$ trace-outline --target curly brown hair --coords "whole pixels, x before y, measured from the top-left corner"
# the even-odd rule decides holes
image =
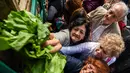
[[[95,67],[96,73],[110,73],[110,69],[106,62],[103,60],[101,60],[97,58],[88,57],[88,58],[85,62],[85,64],[81,70],[80,73],[81,73],[82,70],[86,70],[87,69],[87,65],[90,64],[91,64]]]

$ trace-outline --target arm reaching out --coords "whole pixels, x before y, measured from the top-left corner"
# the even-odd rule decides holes
[[[49,37],[50,39],[51,40],[47,40],[43,45],[44,46],[51,45],[55,48],[49,51],[52,53],[54,53],[58,51],[62,48],[62,46],[59,40],[54,38],[54,35],[51,33]]]
[[[78,45],[73,46],[63,47],[62,48],[60,51],[64,54],[69,55],[73,55],[73,54],[86,52],[86,54],[90,52],[93,45],[92,46],[92,42],[84,42],[86,43],[82,43]]]

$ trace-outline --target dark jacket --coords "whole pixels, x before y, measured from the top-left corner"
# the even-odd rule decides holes
[[[115,67],[115,71],[112,73],[129,73],[130,71],[130,35],[128,36],[124,39],[125,43],[126,50],[125,48],[125,50],[119,57],[116,61],[114,65]]]

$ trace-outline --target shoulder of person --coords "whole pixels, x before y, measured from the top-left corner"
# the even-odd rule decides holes
[[[106,15],[107,10],[102,6],[97,7],[95,10],[94,10],[90,12],[87,14],[91,19],[94,18],[100,18],[101,17],[102,19],[102,15],[103,17],[105,13]]]
[[[69,29],[64,29],[60,31],[66,32],[69,32]]]
[[[53,34],[59,34],[61,33],[64,34],[62,33],[69,34],[69,29],[62,29],[64,30],[59,30],[61,31],[57,32]]]
[[[66,29],[62,30],[56,33],[54,33],[55,38],[59,40],[60,40],[61,44],[65,46],[65,45],[69,45],[70,43],[70,34],[69,29]]]
[[[100,12],[106,13],[107,12],[107,8],[106,10],[103,6],[100,6],[95,9],[98,10]]]

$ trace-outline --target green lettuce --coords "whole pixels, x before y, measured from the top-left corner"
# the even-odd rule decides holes
[[[41,47],[41,45],[49,39],[49,36],[50,32],[48,28],[50,25],[50,23],[45,23],[43,24],[40,18],[36,16],[35,16],[29,12],[25,11],[21,11],[17,12],[13,11],[8,15],[8,19],[3,22],[0,22],[0,47],[1,45],[0,51],[5,50],[12,49],[22,55],[23,58],[25,58],[25,60],[23,64],[25,64],[24,73],[63,73],[63,71],[66,61],[66,57],[57,52],[53,54],[52,55],[49,51],[54,48],[53,47],[49,45],[45,47]]]

